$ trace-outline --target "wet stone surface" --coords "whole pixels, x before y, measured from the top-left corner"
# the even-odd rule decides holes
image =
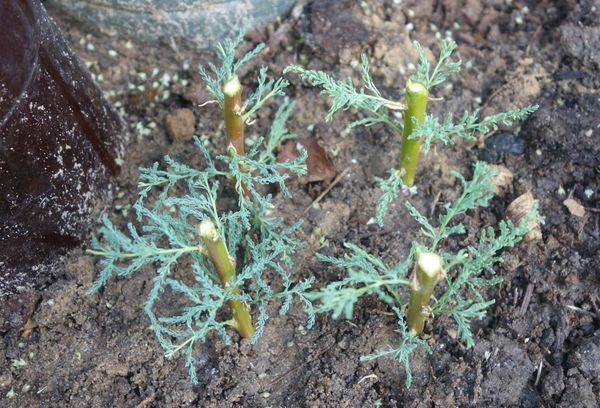
[[[123,151],[123,122],[102,96],[101,92],[62,37],[57,28],[37,1],[22,1],[4,5],[2,19],[18,21],[15,25],[0,20],[0,42],[9,45],[0,68],[0,187],[0,298],[13,293],[40,286],[49,280],[52,268],[66,250],[80,245],[91,227],[90,214],[99,201],[107,201],[110,196],[110,183],[120,170],[116,159]]]

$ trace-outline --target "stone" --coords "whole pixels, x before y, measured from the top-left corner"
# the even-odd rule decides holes
[[[175,141],[188,141],[192,139],[195,131],[195,115],[190,109],[184,108],[179,108],[166,115],[166,130],[171,139]]]

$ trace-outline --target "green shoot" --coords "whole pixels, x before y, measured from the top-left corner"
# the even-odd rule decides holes
[[[244,140],[244,135],[245,123],[241,113],[242,103],[242,87],[238,77],[235,75],[226,81],[223,87],[224,102],[223,111],[224,121],[229,144],[235,148],[237,154],[244,155],[245,151]]]
[[[422,84],[428,91],[444,82],[448,79],[460,72],[462,62],[459,60],[455,61],[449,60],[453,53],[457,49],[457,44],[451,39],[445,39],[440,44],[440,51],[437,64],[432,71],[425,51],[419,43],[415,40],[413,43],[419,55],[419,59],[416,73],[411,79],[415,82]]]
[[[136,227],[130,222],[126,232],[119,231],[105,215],[99,231],[103,239],[93,238],[89,254],[99,257],[100,273],[87,294],[98,292],[114,276],[127,277],[144,267],[155,273],[144,307],[152,328],[167,357],[183,353],[192,383],[197,383],[194,355],[194,346],[216,333],[227,344],[231,343],[231,328],[254,343],[261,337],[268,318],[267,307],[271,302],[281,302],[280,314],[287,313],[294,299],[300,300],[308,315],[307,327],[314,325],[315,311],[307,294],[313,279],[294,284],[288,271],[292,264],[292,258],[302,245],[294,236],[301,223],[285,226],[282,219],[273,215],[271,196],[260,194],[258,186],[276,184],[286,198],[291,196],[285,183],[291,174],[306,175],[306,151],[302,150],[298,158],[284,163],[277,163],[274,152],[281,141],[294,137],[285,126],[294,105],[286,99],[276,114],[266,142],[260,137],[247,152],[235,137],[230,137],[231,146],[225,154],[213,158],[197,137],[195,141],[204,163],[204,168],[196,169],[165,156],[163,167],[156,163],[149,168],[140,168],[139,195],[134,207],[137,217]],[[242,39],[241,33],[236,40],[223,43],[217,48],[222,67],[208,64],[216,78],[209,77],[202,69],[208,88],[217,98],[222,107],[232,105],[231,135],[242,133],[247,121],[268,98],[280,93],[285,82],[266,80],[266,70],[261,70],[258,89],[249,99],[254,106],[245,112],[239,101],[232,102],[227,98],[241,96],[241,86],[234,72],[239,66],[257,53],[258,48],[236,61],[233,57],[236,45]],[[230,179],[237,194],[237,203],[225,198]]]
[[[247,25],[244,25],[233,40],[225,40],[217,45],[216,49],[217,57],[221,64],[218,67],[212,63],[208,63],[208,67],[213,75],[210,75],[204,67],[199,67],[199,71],[201,76],[205,82],[207,90],[213,95],[221,108],[223,108],[224,102],[223,86],[225,82],[232,78],[235,74],[237,70],[256,56],[264,49],[265,44],[259,44],[255,49],[244,55],[238,60],[235,59],[236,50],[243,41]]]
[[[296,72],[303,79],[312,85],[322,89],[321,93],[331,97],[331,106],[325,119],[329,121],[337,111],[354,108],[364,113],[365,117],[351,123],[350,127],[361,125],[370,126],[380,123],[389,126],[392,131],[402,135],[402,147],[398,169],[401,177],[394,175],[387,182],[389,188],[391,182],[396,184],[395,190],[401,186],[411,187],[414,182],[421,150],[428,152],[433,142],[439,142],[446,145],[454,143],[456,139],[474,140],[476,134],[487,134],[490,130],[497,129],[499,124],[510,125],[515,121],[522,120],[537,109],[536,105],[488,116],[478,122],[478,111],[464,113],[459,123],[455,124],[450,114],[443,121],[426,113],[430,92],[460,71],[462,61],[450,59],[457,46],[453,40],[445,39],[440,44],[440,50],[437,63],[433,68],[427,58],[426,52],[418,42],[413,42],[420,56],[416,72],[406,83],[405,92],[405,102],[390,100],[384,97],[374,83],[370,74],[367,57],[363,55],[361,69],[362,87],[357,89],[352,83],[351,79],[340,81],[321,71],[311,71],[299,66],[290,66],[283,72]],[[380,207],[389,204],[389,197],[381,200]],[[403,120],[398,119],[399,111],[404,111]],[[385,212],[387,208],[382,208],[381,213]]]
[[[252,186],[260,184],[284,183],[288,175],[283,169],[302,174],[305,155],[292,162],[276,163],[259,161],[255,148],[243,157],[236,154],[217,157],[227,170],[219,170],[199,139],[195,141],[207,164],[203,170],[196,170],[165,156],[167,167],[164,171],[156,164],[140,171],[139,198],[134,206],[141,229],[129,224],[128,235],[118,230],[105,215],[100,231],[103,240],[93,239],[89,254],[100,257],[101,272],[87,294],[95,293],[103,287],[113,275],[125,277],[146,266],[155,270],[156,274],[144,308],[154,332],[169,358],[184,350],[192,382],[197,382],[193,360],[193,348],[196,342],[203,342],[211,332],[215,332],[228,344],[232,341],[226,329],[232,326],[243,337],[251,337],[254,343],[260,336],[267,320],[266,307],[268,303],[278,299],[284,302],[280,311],[286,314],[294,296],[302,300],[309,316],[309,325],[315,320],[311,302],[305,295],[312,281],[301,282],[294,286],[286,269],[292,265],[291,256],[303,245],[292,236],[300,223],[284,228],[281,219],[265,215],[264,209],[270,207],[270,197],[261,196]],[[219,211],[220,179],[226,180],[232,177],[240,178],[235,188],[241,193],[241,183],[249,183],[252,198],[239,194],[239,207],[233,211]],[[233,318],[220,320],[221,311],[229,303],[231,307]],[[258,307],[258,316],[254,328],[248,306]],[[239,170],[243,163],[251,163],[257,175]],[[266,279],[265,275],[273,271],[280,278],[279,283]],[[176,299],[180,310],[167,306]],[[236,267],[235,259],[241,260],[243,265]]]
[[[214,97],[222,110],[228,142],[228,150],[231,145],[238,155],[245,155],[245,144],[244,133],[246,125],[253,123],[254,118],[259,109],[272,97],[285,95],[283,91],[289,84],[284,78],[272,79],[267,78],[267,68],[263,66],[260,70],[257,89],[244,101],[243,96],[243,87],[236,73],[238,69],[257,55],[265,46],[261,44],[238,60],[235,59],[236,49],[242,41],[246,27],[245,25],[233,41],[227,40],[217,46],[217,56],[220,62],[220,67],[209,62],[208,66],[213,75],[210,75],[204,67],[199,67],[200,74],[206,84],[206,88]],[[251,193],[246,185],[242,185],[243,193],[248,197]]]
[[[531,221],[539,216],[535,205],[530,212],[517,226],[510,221],[500,221],[497,232],[491,227],[484,229],[476,246],[469,246],[454,253],[443,252],[440,248],[449,236],[466,233],[466,227],[457,219],[469,211],[487,206],[492,197],[491,182],[494,172],[484,163],[478,162],[474,165],[472,179],[467,181],[459,173],[454,174],[464,187],[461,196],[453,202],[445,204],[435,226],[407,201],[406,206],[411,216],[420,224],[424,242],[414,242],[407,257],[394,267],[388,267],[381,260],[352,244],[345,244],[351,253],[342,258],[319,256],[323,261],[347,270],[347,276],[340,281],[330,283],[319,291],[310,294],[309,298],[317,302],[316,312],[331,312],[334,318],[343,315],[347,319],[352,318],[353,308],[362,296],[375,295],[394,310],[398,318],[401,338],[399,346],[364,357],[363,361],[388,355],[401,362],[406,370],[406,385],[410,386],[411,378],[409,360],[409,355],[418,345],[428,349],[425,342],[417,337],[423,330],[428,317],[443,314],[451,316],[457,324],[459,333],[467,348],[474,345],[471,323],[473,319],[483,319],[487,309],[495,300],[486,300],[484,291],[486,287],[498,284],[501,280],[495,273],[493,267],[503,260],[498,254],[506,248],[514,247],[530,230]],[[438,282],[445,282],[445,290],[435,296]],[[405,277],[414,263],[414,272],[412,281]],[[405,312],[401,308],[409,301]]]
[[[484,117],[481,121],[478,121],[478,116],[479,110],[476,110],[471,113],[465,112],[458,123],[453,123],[453,114],[448,114],[445,120],[442,123],[439,118],[431,116],[426,116],[422,125],[410,134],[409,139],[418,140],[422,141],[424,151],[429,151],[432,142],[439,142],[445,145],[449,145],[453,143],[452,137],[458,137],[466,140],[475,141],[477,134],[487,134],[498,129],[499,124],[510,126],[516,121],[523,120],[537,110],[538,105],[531,105],[523,108]]]
[[[423,331],[425,320],[429,313],[427,310],[431,296],[437,283],[443,276],[443,261],[441,257],[432,252],[424,252],[417,248],[415,263],[415,272],[413,278],[411,295],[407,311],[407,320],[411,333],[418,335]]]
[[[235,261],[229,254],[229,252],[214,224],[210,219],[205,219],[199,223],[198,231],[200,237],[204,242],[206,250],[223,286],[226,288],[230,287],[231,283],[236,281],[236,272]],[[243,338],[251,338],[254,333],[254,329],[248,307],[242,301],[232,298],[230,302],[233,314],[233,320],[232,325],[240,334]],[[231,288],[232,295],[240,295],[240,288],[234,284]]]
[[[404,116],[403,141],[399,168],[402,182],[405,186],[413,186],[421,148],[421,138],[411,138],[411,136],[418,128],[422,126],[425,119],[426,109],[428,98],[428,90],[426,86],[420,83],[409,80],[406,86],[406,90],[407,109]]]

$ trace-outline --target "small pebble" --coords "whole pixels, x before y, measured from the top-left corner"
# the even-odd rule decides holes
[[[182,109],[177,109],[166,115],[166,124],[167,132],[172,140],[184,141],[188,141],[192,139],[195,131],[195,117],[192,111],[186,108],[180,108]]]
[[[505,154],[508,154],[517,156],[524,153],[526,146],[525,139],[508,132],[500,132],[492,135],[486,138],[484,144],[484,149],[481,150],[478,155],[479,159],[491,163],[497,163],[502,160]]]
[[[589,189],[584,190],[584,195],[585,195],[587,199],[591,199],[594,194],[594,192],[591,188],[587,188]]]

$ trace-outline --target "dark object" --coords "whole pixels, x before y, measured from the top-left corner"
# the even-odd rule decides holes
[[[478,159],[484,161],[491,163],[499,163],[503,158],[505,154],[515,155],[516,156],[524,153],[526,145],[524,139],[509,132],[503,132],[494,134],[486,138],[484,144],[484,148],[478,152]]]
[[[145,43],[157,43],[161,40],[185,39],[199,48],[212,48],[219,41],[237,34],[242,22],[246,20],[254,27],[261,26],[288,12],[297,0],[96,0],[92,1],[72,0],[49,0],[52,5],[61,9],[83,23],[102,33],[121,38],[125,36],[135,41]]]
[[[578,71],[568,70],[569,71],[556,72],[552,75],[554,80],[561,81],[561,80],[584,79],[590,77],[590,74],[586,72],[582,71]]]
[[[98,199],[107,199],[109,180],[120,172],[116,159],[122,147],[118,140],[124,124],[102,97],[101,93],[62,37],[56,25],[51,21],[39,0],[11,0],[0,2],[0,297],[28,287],[36,287],[56,259],[68,249],[81,244],[89,228],[88,216]]]

